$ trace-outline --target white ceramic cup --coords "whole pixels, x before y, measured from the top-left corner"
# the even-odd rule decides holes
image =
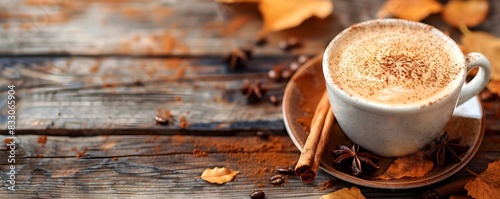
[[[380,156],[391,157],[403,156],[420,150],[432,141],[442,130],[451,117],[455,107],[475,96],[485,87],[489,80],[491,73],[490,64],[484,56],[478,53],[471,53],[465,56],[453,40],[435,28],[422,23],[396,19],[378,19],[353,25],[337,35],[327,47],[323,59],[323,69],[329,100],[336,119],[344,133],[350,140],[364,148]],[[414,26],[425,29],[430,29],[430,33],[437,35],[451,45],[454,53],[461,64],[460,73],[456,77],[460,81],[453,81],[452,89],[440,99],[429,101],[425,106],[419,105],[400,105],[396,106],[362,99],[347,93],[334,83],[330,70],[329,59],[332,52],[336,51],[338,42],[343,41],[350,34],[359,30],[355,27],[375,28],[380,25],[401,26]],[[465,83],[467,72],[475,67],[479,67],[479,71],[470,82]]]

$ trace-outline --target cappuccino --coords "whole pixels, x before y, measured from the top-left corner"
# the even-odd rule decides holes
[[[451,89],[456,88],[456,84],[460,84],[461,78],[456,78],[464,69],[464,61],[457,56],[453,45],[443,39],[442,33],[426,28],[393,24],[373,24],[369,26],[361,26],[352,28],[351,32],[343,39],[330,44],[329,48],[333,48],[328,60],[332,81],[348,94],[365,100],[384,104],[395,105],[422,104],[439,99],[450,93]]]

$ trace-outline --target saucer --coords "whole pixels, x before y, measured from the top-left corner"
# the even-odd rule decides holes
[[[337,122],[333,126],[329,136],[326,149],[321,159],[321,163],[320,168],[324,171],[337,178],[348,182],[362,186],[385,189],[403,189],[421,187],[436,183],[449,177],[457,172],[465,166],[473,157],[478,150],[484,134],[485,121],[481,104],[478,97],[474,97],[469,100],[455,109],[452,117],[445,128],[450,138],[462,137],[461,144],[466,144],[471,146],[468,151],[460,156],[461,162],[454,164],[447,164],[444,166],[436,166],[428,173],[424,177],[387,180],[383,180],[370,177],[366,177],[360,178],[341,171],[335,168],[332,162],[333,158],[331,151],[336,149],[337,145],[345,145],[350,146],[353,144],[343,133]],[[284,122],[287,131],[291,139],[297,148],[301,151],[309,133],[305,123],[310,122],[315,106],[318,102],[325,88],[325,83],[322,71],[322,56],[318,55],[307,62],[300,68],[290,80],[287,85],[284,93],[282,107]],[[308,98],[304,100],[303,95],[308,96]],[[301,85],[296,84],[301,81]]]

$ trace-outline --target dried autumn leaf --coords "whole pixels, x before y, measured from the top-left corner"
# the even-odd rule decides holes
[[[348,188],[346,187],[344,188],[343,188],[334,192],[321,196],[320,199],[365,199],[367,198],[363,196],[359,188],[355,187]]]
[[[387,180],[394,179],[400,179],[404,177],[421,177],[423,176],[433,169],[434,164],[432,161],[425,159],[425,151],[418,151],[418,152],[397,159],[393,162],[385,173],[375,178]]]
[[[465,186],[465,188],[468,192],[468,194],[474,198],[489,199],[498,198],[500,195],[500,162],[498,159],[497,161],[490,163],[485,171],[478,175],[473,181],[469,181]]]
[[[386,18],[392,16],[396,17],[400,19],[404,19],[414,21],[420,21],[427,17],[431,14],[435,14],[441,12],[443,8],[442,4],[434,0],[388,0],[377,13],[377,18]]]
[[[467,52],[478,52],[484,55],[489,61],[491,65],[492,72],[491,77],[492,80],[500,80],[500,39],[486,32],[476,31],[470,31],[465,27],[462,26],[460,29],[463,34],[461,41]]]
[[[303,21],[313,16],[324,18],[328,16],[332,13],[333,9],[333,5],[332,1],[328,0],[262,0],[259,4],[259,9],[262,14],[264,21],[264,25],[261,31],[260,36],[270,32],[282,30],[300,25]]]
[[[450,0],[445,6],[442,13],[442,17],[445,22],[451,26],[458,27],[461,23],[469,27],[473,27],[478,25],[486,20],[488,14],[489,8],[489,2],[486,0],[470,0],[466,1],[462,0]]]
[[[201,178],[206,181],[211,183],[222,184],[223,184],[232,180],[238,173],[239,175],[239,171],[235,171],[222,167],[223,168],[216,167],[212,169],[207,169],[202,173]]]

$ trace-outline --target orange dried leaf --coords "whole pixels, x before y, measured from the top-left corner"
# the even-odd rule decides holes
[[[367,198],[363,196],[359,188],[355,187],[348,188],[346,187],[344,188],[343,188],[334,192],[321,196],[320,199],[365,199]]]
[[[377,18],[386,18],[392,16],[403,19],[414,21],[421,21],[427,17],[431,14],[435,14],[441,12],[443,8],[442,4],[434,0],[388,0],[377,13]]]
[[[486,0],[470,0],[466,1],[462,0],[450,0],[445,6],[442,13],[442,17],[445,22],[451,26],[458,27],[461,23],[469,27],[473,27],[478,25],[486,20],[488,14],[489,8],[489,2]]]
[[[239,171],[235,171],[222,167],[223,168],[216,167],[212,169],[207,169],[202,173],[201,178],[206,181],[211,183],[222,184],[223,184],[232,180],[233,180],[236,175],[240,173]]]
[[[489,199],[498,198],[500,195],[500,160],[490,163],[485,171],[478,175],[473,181],[469,181],[465,186],[465,188],[468,192],[468,194],[474,198]]]
[[[433,169],[434,164],[432,161],[425,159],[425,152],[421,151],[416,152],[407,156],[398,158],[394,161],[385,173],[376,178],[388,180],[393,179],[400,179],[404,177],[421,177],[423,176]]]
[[[464,34],[461,39],[462,44],[465,48],[467,52],[478,52],[484,55],[488,59],[490,63],[492,68],[492,72],[491,79],[494,80],[500,80],[500,39],[486,32],[476,31],[472,32],[467,30],[462,30],[463,34]]]
[[[262,29],[260,35],[265,34],[270,32],[282,30],[300,25],[303,21],[313,16],[321,18],[325,18],[331,14],[333,10],[333,5],[332,1],[328,0],[262,0],[259,4],[259,9],[262,14],[264,21],[264,25]]]

